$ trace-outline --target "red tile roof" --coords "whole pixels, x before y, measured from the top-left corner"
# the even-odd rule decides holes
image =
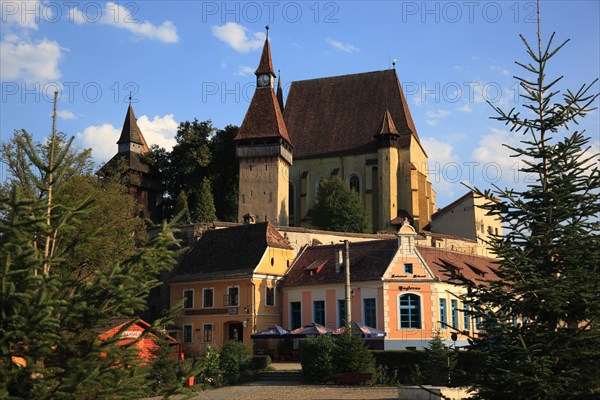
[[[257,266],[268,247],[293,250],[289,244],[269,222],[219,229],[207,230],[183,257],[169,280],[173,282],[250,276]]]
[[[340,269],[340,273],[335,271],[338,252],[343,249],[344,244],[325,245],[306,247],[299,255],[285,276],[285,286],[291,286],[334,283],[341,283],[345,281],[343,265]],[[397,239],[350,243],[350,261],[351,281],[364,281],[381,279],[393,257],[397,248]]]
[[[484,284],[484,280],[497,280],[500,278],[495,274],[498,266],[497,260],[490,258],[447,250],[438,248],[421,246],[415,246],[416,248],[432,271],[434,276],[444,281],[448,281],[447,269],[456,271],[472,281]]]
[[[381,117],[387,108],[400,136],[400,146],[408,146],[412,137],[419,143],[419,138],[395,69],[380,71],[316,79],[292,82],[284,111],[285,123],[295,148],[293,158],[308,158],[320,155],[331,155],[347,152],[356,154],[377,151],[377,142],[374,136],[381,131],[382,123]]]

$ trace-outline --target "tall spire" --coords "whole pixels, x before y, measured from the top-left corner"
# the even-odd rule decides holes
[[[130,101],[123,125],[120,137],[117,143],[119,146],[119,152],[134,151],[134,152],[143,153],[148,150],[148,146],[138,125],[131,102],[131,96],[129,96]]]
[[[264,74],[269,74],[276,78],[273,67],[269,42],[268,37],[269,26],[267,24],[266,29],[266,39],[264,44],[262,53],[259,65],[255,73],[258,76]]]
[[[282,114],[284,110],[283,89],[282,91],[281,78],[281,74],[279,69],[278,71],[278,80],[277,91],[276,95]]]

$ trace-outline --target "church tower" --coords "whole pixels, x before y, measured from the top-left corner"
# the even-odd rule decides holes
[[[267,37],[265,41],[259,65],[255,73],[257,86],[249,107],[235,140],[236,144],[236,155],[240,162],[239,181],[238,222],[250,216],[256,221],[268,221],[276,225],[287,226],[289,209],[289,170],[293,160],[293,147],[286,128],[279,102],[274,91],[275,76],[271,55],[267,29]]]
[[[117,154],[102,167],[99,172],[100,176],[118,175],[124,177],[130,194],[135,197],[138,206],[137,215],[142,218],[151,220],[158,223],[161,219],[160,210],[160,204],[162,200],[162,191],[159,177],[142,160],[142,155],[150,150],[137,122],[130,98],[130,103],[125,118],[120,136],[117,142],[118,148]]]

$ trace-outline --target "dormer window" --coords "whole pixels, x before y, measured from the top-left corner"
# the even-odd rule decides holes
[[[327,260],[317,260],[308,265],[305,269],[311,276],[320,272],[324,266],[327,262]]]

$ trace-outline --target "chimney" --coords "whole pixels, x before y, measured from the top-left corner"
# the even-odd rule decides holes
[[[255,216],[253,214],[249,213],[248,213],[243,216],[244,221],[244,225],[254,224],[256,220]]]
[[[336,259],[335,272],[338,273],[340,272],[341,266],[345,265],[344,264],[344,258],[342,249],[338,249],[340,250],[337,250]]]

